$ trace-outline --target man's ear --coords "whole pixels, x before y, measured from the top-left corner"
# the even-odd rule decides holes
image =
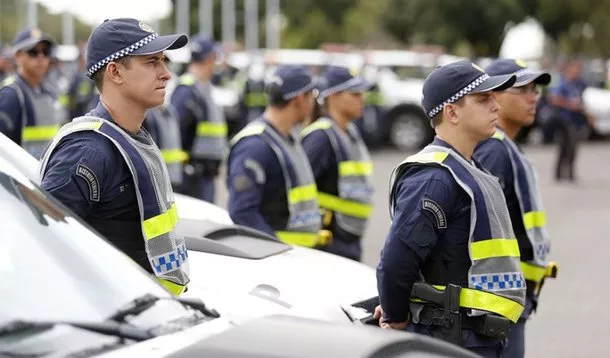
[[[458,115],[457,111],[458,111],[457,105],[453,104],[446,104],[443,108],[444,119],[451,123],[455,124],[459,123]]]
[[[118,63],[114,62],[110,62],[106,67],[104,75],[108,77],[111,81],[118,85],[122,84],[124,81],[124,79],[122,71],[123,69]]]

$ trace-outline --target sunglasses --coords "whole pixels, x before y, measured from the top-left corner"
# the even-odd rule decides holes
[[[35,48],[31,49],[26,52],[28,55],[28,56],[32,58],[36,58],[39,54],[43,54],[45,57],[49,57],[51,53],[51,49],[46,47],[39,50]]]

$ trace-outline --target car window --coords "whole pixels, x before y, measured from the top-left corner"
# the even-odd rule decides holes
[[[161,297],[170,297],[169,293],[129,258],[100,237],[62,205],[18,173],[7,171],[4,161],[0,161],[0,289],[0,325],[13,320],[37,320],[101,321],[134,299],[148,293]],[[146,317],[141,318],[149,324],[159,324],[164,321],[185,315],[188,311],[175,301],[163,301]]]

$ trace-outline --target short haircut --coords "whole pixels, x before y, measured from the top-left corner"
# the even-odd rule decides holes
[[[94,74],[92,78],[99,93],[100,91],[101,94],[103,87],[103,82],[104,74],[108,65],[106,65],[103,67]],[[120,63],[126,67],[128,67],[129,66],[131,58],[130,56],[126,56],[112,62]]]

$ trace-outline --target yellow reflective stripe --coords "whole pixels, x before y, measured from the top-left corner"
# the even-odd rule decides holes
[[[365,219],[371,216],[372,210],[372,205],[357,202],[343,199],[336,196],[331,195],[324,193],[318,193],[318,199],[320,207],[336,212],[355,217]]]
[[[88,129],[97,131],[102,126],[103,122],[84,122],[82,123],[77,123],[71,124],[70,128],[75,130]]]
[[[254,92],[256,93],[248,93],[245,97],[244,101],[245,105],[249,107],[260,106],[266,106],[267,104],[267,95],[264,93]]]
[[[375,106],[383,105],[383,97],[379,91],[368,91],[370,92],[365,92],[364,97],[365,104],[370,105],[377,105]]]
[[[428,152],[430,153],[426,153],[416,154],[411,156],[407,158],[408,163],[409,162],[430,163],[430,162],[441,163],[448,157],[449,153],[441,152]]]
[[[177,163],[186,162],[189,158],[188,154],[184,151],[180,149],[165,149],[160,151],[166,163]]]
[[[474,242],[470,245],[472,260],[479,260],[496,257],[519,257],[520,253],[517,240],[515,239],[497,238],[499,239],[492,239]]]
[[[504,140],[505,138],[504,134],[500,133],[502,132],[496,131],[492,137],[493,138],[501,140]]]
[[[523,218],[525,229],[527,230],[535,228],[541,228],[546,226],[546,217],[545,212],[539,211],[533,211],[524,214]]]
[[[146,240],[149,240],[172,231],[178,221],[178,217],[177,208],[175,202],[168,211],[154,217],[148,219],[143,222],[143,228]]]
[[[58,100],[61,106],[66,107],[69,105],[69,96],[65,94],[58,96]]]
[[[59,130],[58,124],[53,126],[35,126],[25,127],[23,131],[23,140],[28,141],[50,141],[56,135]]]
[[[201,122],[197,126],[197,136],[225,137],[228,133],[228,128],[226,123]]]
[[[288,196],[288,202],[291,204],[295,204],[300,202],[312,200],[317,197],[317,189],[315,184],[309,184],[311,185],[300,186],[290,189]]]
[[[186,74],[179,77],[179,84],[182,85],[190,86],[195,84],[196,82],[195,78],[191,75],[190,74]]]
[[[344,161],[339,163],[339,176],[369,176],[372,174],[373,166],[372,162],[350,161]]]
[[[502,316],[516,323],[520,317],[524,309],[524,306],[513,300],[489,292],[465,288],[460,289],[460,299],[459,304],[461,307],[491,312]],[[445,286],[434,285],[433,287],[444,292]]]
[[[309,247],[314,247],[318,245],[318,233],[301,232],[277,231],[276,236],[283,242],[291,245]]]
[[[541,281],[544,278],[547,271],[547,267],[542,267],[524,262],[520,262],[523,273],[526,280],[533,281],[537,283]]]
[[[239,140],[245,137],[255,135],[259,135],[263,133],[265,129],[265,125],[261,123],[258,124],[248,125],[234,136],[231,140],[230,143],[231,146],[235,145]]]
[[[167,280],[161,278],[157,278],[158,282],[163,286],[170,292],[176,296],[180,295],[186,290],[186,286],[180,285]]]
[[[308,126],[301,132],[301,136],[304,137],[316,130],[323,129],[328,129],[332,127],[332,123],[329,122],[331,121],[323,120],[317,120]]]

